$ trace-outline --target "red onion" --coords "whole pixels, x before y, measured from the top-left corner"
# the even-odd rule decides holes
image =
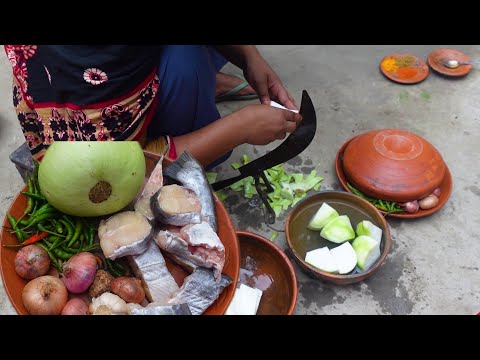
[[[67,289],[73,293],[81,293],[87,290],[89,286],[93,283],[95,276],[97,264],[95,256],[88,252],[82,252],[71,257],[63,266],[62,271],[62,279]]]
[[[37,245],[33,244],[24,247],[19,250],[16,255],[14,262],[15,266],[15,270],[19,276],[25,279],[33,279],[46,274],[49,270],[50,264],[50,260],[48,255],[46,251],[41,247]]]
[[[69,300],[63,309],[61,315],[87,315],[88,313],[88,306],[86,302],[79,298],[74,298],[70,300]]]
[[[52,276],[46,275],[31,280],[24,288],[22,294],[22,300],[25,307],[31,315],[59,315],[67,302],[68,294],[66,287],[61,280]]]
[[[432,194],[438,197],[440,196],[441,192],[440,188],[436,188],[436,190],[435,188]]]
[[[417,200],[409,202],[408,202],[403,205],[405,209],[408,213],[414,213],[418,212],[419,208],[419,205]]]

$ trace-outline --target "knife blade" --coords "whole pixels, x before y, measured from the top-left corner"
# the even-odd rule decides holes
[[[226,187],[246,177],[251,176],[255,177],[262,176],[264,171],[278,165],[286,162],[303,152],[309,145],[312,141],[316,132],[317,122],[315,110],[312,101],[306,90],[303,90],[300,110],[303,120],[295,131],[289,135],[287,139],[276,148],[263,156],[252,161],[238,168],[240,175],[228,179],[222,180],[212,184],[212,188],[216,191]]]

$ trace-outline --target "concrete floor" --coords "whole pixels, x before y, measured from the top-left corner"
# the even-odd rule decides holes
[[[339,147],[351,136],[376,128],[400,128],[414,132],[426,138],[440,151],[453,176],[453,192],[445,207],[432,216],[415,220],[389,219],[393,243],[391,251],[386,261],[375,275],[363,283],[346,286],[332,285],[306,276],[294,263],[297,273],[299,292],[296,314],[474,314],[480,311],[480,249],[476,228],[480,223],[480,70],[474,69],[466,78],[455,80],[443,78],[433,73],[421,84],[405,86],[390,82],[379,73],[378,65],[383,56],[393,52],[411,52],[425,59],[432,50],[443,47],[454,47],[476,59],[480,58],[480,46],[443,45],[309,46],[280,46],[259,46],[262,52],[299,103],[302,89],[308,90],[317,111],[318,127],[315,139],[307,150],[287,164],[287,169],[297,171],[309,171],[314,168],[324,179],[320,190],[341,190],[334,169],[334,158]],[[24,141],[13,109],[10,89],[11,69],[5,56],[0,56],[0,187],[0,215],[2,219],[13,198],[22,186],[21,178],[7,156]],[[233,195],[225,203],[237,228],[256,232],[269,237],[272,231],[259,221],[262,217],[260,208],[251,208],[243,198]],[[238,159],[244,152],[254,159],[278,144],[265,147],[243,146],[235,150],[230,162]],[[13,309],[0,284],[0,314],[14,314]],[[227,103],[219,107],[223,115],[242,107],[247,103]],[[228,165],[217,168],[227,178],[232,172]],[[275,242],[285,248],[285,237],[282,232]],[[277,220],[276,227],[283,228],[284,220],[284,215]],[[225,71],[239,74],[239,70],[229,66]]]

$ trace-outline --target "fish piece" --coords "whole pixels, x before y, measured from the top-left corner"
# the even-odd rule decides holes
[[[150,302],[155,302],[165,304],[179,292],[179,288],[173,277],[168,270],[166,266],[165,260],[158,246],[152,241],[151,241],[146,251],[139,255],[130,256],[128,259],[131,267],[136,276],[142,280],[142,284],[144,288],[146,296]]]
[[[199,224],[187,225],[181,228],[178,233],[178,229],[166,230],[161,230],[153,237],[159,247],[167,252],[180,257],[179,261],[186,260],[195,265],[207,268],[214,268],[215,278],[219,279],[225,263],[225,247],[207,221]]]
[[[198,267],[192,274],[185,278],[184,283],[175,297],[168,302],[170,305],[183,303],[187,303],[191,311],[192,315],[200,315],[217,299],[226,286],[230,285],[233,281],[229,276],[222,274],[221,279],[218,283],[215,279],[212,270],[200,267]]]
[[[154,215],[151,206],[151,197],[157,192],[158,192],[163,185],[163,175],[162,168],[163,155],[157,163],[150,176],[143,190],[139,199],[135,202],[134,209],[138,212],[145,216],[148,220],[152,221],[154,219]]]
[[[213,191],[207,179],[204,169],[189,153],[185,151],[172,163],[165,167],[164,171],[164,175],[181,183],[185,187],[195,192],[199,199],[202,206],[202,214],[211,226],[214,231],[218,233],[217,219]]]
[[[140,306],[142,305],[131,303],[126,304],[128,305],[130,311],[130,315],[192,315],[189,307],[186,303],[182,304],[168,305],[163,305],[156,303],[151,303],[144,307]]]
[[[151,207],[156,220],[162,223],[180,226],[194,223],[198,223],[202,222],[201,204],[196,194],[191,190],[175,184],[163,186],[151,199]]]
[[[119,257],[130,255],[137,255],[143,253],[147,248],[152,238],[152,226],[143,215],[134,211],[125,211],[115,215],[106,220],[102,220],[99,225],[98,234],[100,241],[100,246],[105,257],[114,260]]]

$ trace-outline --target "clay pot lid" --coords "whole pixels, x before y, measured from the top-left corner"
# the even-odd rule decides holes
[[[372,197],[379,199],[400,202],[404,202],[421,199],[432,193],[443,182],[446,166],[439,152],[425,139],[413,133],[404,130],[394,129],[382,129],[368,132],[354,138],[345,149],[343,157],[343,168],[348,181],[359,190]]]
[[[418,83],[426,79],[429,74],[429,69],[425,62],[420,58],[412,54],[403,54],[393,53],[381,59],[380,66],[380,71],[389,79],[398,83],[407,84],[413,84]]]
[[[445,76],[456,77],[461,77],[466,75],[472,70],[472,65],[461,65],[457,68],[453,69],[445,66],[444,63],[450,60],[465,61],[471,61],[471,58],[465,54],[459,51],[454,49],[442,48],[434,51],[429,55],[427,61],[429,66],[435,71]]]

